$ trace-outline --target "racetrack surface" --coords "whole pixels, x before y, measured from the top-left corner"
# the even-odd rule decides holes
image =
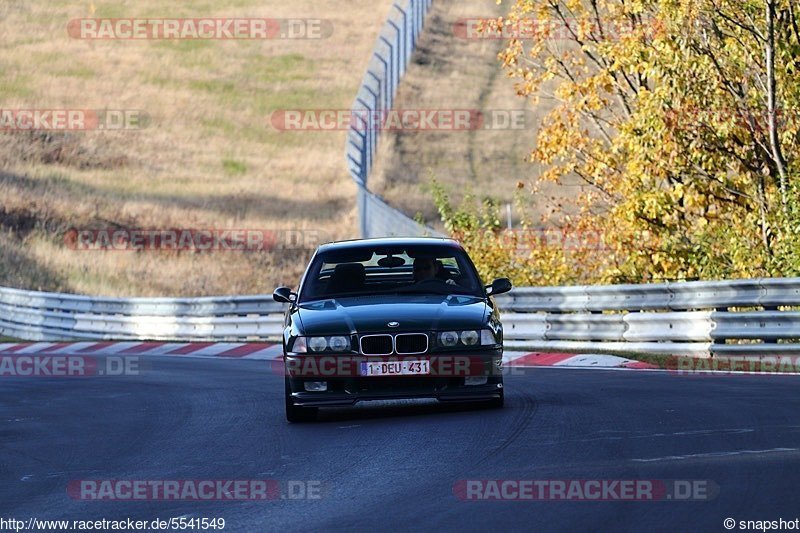
[[[156,357],[139,376],[80,378],[0,378],[0,431],[1,441],[0,516],[17,518],[120,519],[126,518],[225,517],[227,531],[351,529],[572,530],[722,530],[723,518],[759,520],[794,519],[798,511],[797,485],[800,480],[800,378],[793,376],[680,376],[666,372],[558,369],[517,369],[506,377],[506,408],[497,410],[435,405],[370,406],[323,412],[318,423],[289,425],[283,417],[283,380],[263,361]],[[560,501],[460,501],[454,494],[453,485],[464,479],[578,479],[710,480],[719,485],[719,494],[710,501],[640,501],[618,502]],[[324,490],[318,500],[227,501],[79,501],[68,496],[66,486],[71,479],[263,479],[319,480]]]

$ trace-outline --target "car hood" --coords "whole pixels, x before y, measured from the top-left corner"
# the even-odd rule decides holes
[[[323,335],[384,332],[401,332],[460,329],[479,329],[485,325],[490,311],[484,299],[478,297],[461,295],[377,295],[373,296],[343,297],[299,304],[297,311],[304,335]],[[399,322],[399,327],[389,328],[388,322]]]

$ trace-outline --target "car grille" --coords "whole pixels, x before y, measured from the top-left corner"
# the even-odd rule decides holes
[[[394,336],[388,334],[366,335],[360,338],[361,353],[365,355],[388,355],[395,353],[402,355],[419,354],[427,352],[428,348],[428,336],[423,333],[411,333],[407,334],[400,334]]]
[[[391,335],[367,335],[360,338],[361,352],[366,355],[388,355],[393,353],[393,339]]]
[[[424,334],[415,333],[417,334],[398,334],[395,338],[395,349],[398,354],[418,354],[425,353],[428,348],[428,336]]]

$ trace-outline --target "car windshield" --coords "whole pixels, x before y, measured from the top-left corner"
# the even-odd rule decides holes
[[[309,267],[301,287],[299,298],[300,302],[334,297],[379,294],[461,294],[483,297],[485,293],[474,267],[464,251],[451,245],[422,245],[361,247],[330,250],[318,253]]]

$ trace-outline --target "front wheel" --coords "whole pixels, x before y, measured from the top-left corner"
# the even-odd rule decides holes
[[[318,409],[314,407],[308,407],[296,406],[291,399],[291,389],[288,378],[285,378],[285,408],[286,418],[288,422],[295,423],[314,421],[316,418]]]

